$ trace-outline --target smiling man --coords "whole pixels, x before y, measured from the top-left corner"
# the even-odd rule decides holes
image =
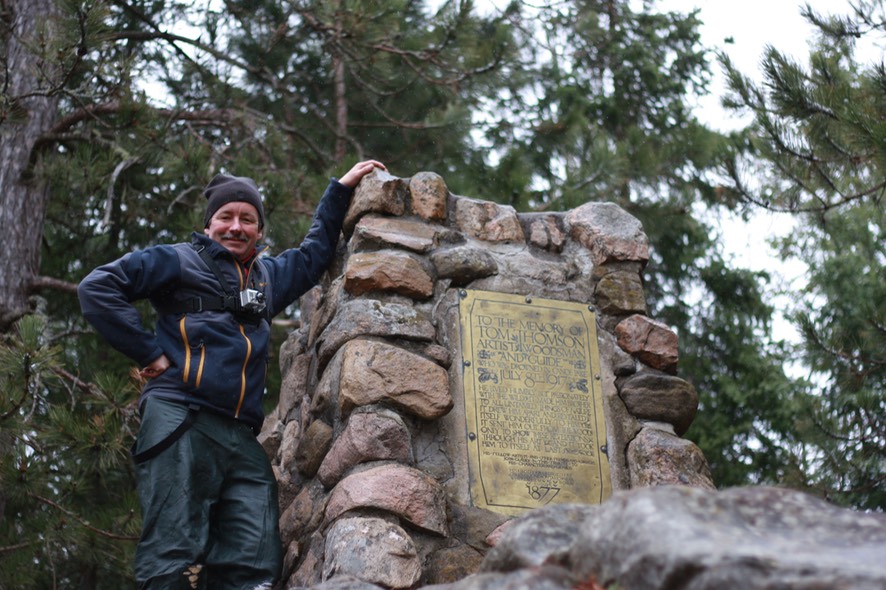
[[[207,199],[203,233],[193,233],[191,242],[156,246],[133,252],[92,271],[81,283],[78,291],[84,316],[112,346],[138,363],[147,382],[140,397],[141,426],[134,450],[143,525],[135,560],[135,573],[140,589],[270,589],[279,577],[282,562],[276,482],[269,461],[255,438],[261,427],[271,319],[317,283],[332,260],[353,189],[374,168],[386,169],[379,161],[359,162],[339,180],[332,179],[317,209],[310,230],[301,245],[275,256],[263,255],[259,246],[265,223],[261,194],[253,179],[219,174],[203,191]],[[147,331],[133,302],[148,298],[157,312],[156,331]]]

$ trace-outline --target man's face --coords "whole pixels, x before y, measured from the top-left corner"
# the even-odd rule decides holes
[[[256,208],[248,203],[235,201],[226,204],[217,211],[210,220],[208,227],[204,228],[204,233],[213,240],[221,244],[239,259],[244,260],[252,254],[257,242],[264,236],[259,226],[259,218]]]

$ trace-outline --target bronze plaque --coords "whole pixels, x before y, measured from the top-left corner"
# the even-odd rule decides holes
[[[460,304],[465,406],[471,495],[475,506],[514,516],[549,503],[600,503],[611,494],[596,329],[595,314],[588,305],[491,292],[462,290]]]

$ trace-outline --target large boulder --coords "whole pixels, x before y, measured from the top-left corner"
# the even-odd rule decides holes
[[[662,486],[619,492],[601,505],[559,505],[535,510],[512,522],[484,561],[480,573],[454,583],[432,586],[438,590],[484,590],[488,588],[623,588],[633,590],[690,590],[837,589],[870,590],[886,588],[886,515],[857,512],[835,506],[805,493],[774,487],[737,488],[719,491],[680,486]],[[534,587],[515,580],[516,575],[532,577]]]
[[[670,486],[637,490],[614,497],[584,522],[571,553],[574,572],[581,578],[593,577],[605,586],[613,584],[634,590],[706,589],[741,588],[745,590],[779,588],[886,589],[886,515],[859,513],[834,506],[813,496],[783,488],[764,487],[738,488],[717,492],[688,487]]]

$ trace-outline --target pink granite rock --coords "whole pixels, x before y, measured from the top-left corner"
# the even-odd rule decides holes
[[[455,215],[455,221],[459,228],[466,233],[480,240],[492,242],[524,242],[524,233],[514,208],[486,201],[475,200],[462,197],[456,200]]]
[[[396,216],[404,215],[406,208],[407,186],[404,180],[381,170],[376,170],[363,178],[356,188],[344,221],[344,229],[345,235],[350,236],[356,224],[363,215],[369,213],[381,213]]]
[[[386,588],[412,588],[422,575],[421,560],[411,537],[398,525],[379,518],[354,517],[338,520],[331,526],[327,535],[323,572],[324,580],[342,576],[352,576],[362,581],[380,585]]]
[[[306,477],[314,477],[321,463],[332,444],[333,431],[331,427],[320,420],[314,420],[308,427],[300,438],[296,450],[295,461],[299,472]]]
[[[538,247],[552,252],[559,253],[562,249],[566,241],[567,237],[564,231],[562,219],[563,214],[557,214],[544,213],[540,214],[523,214],[520,216],[526,229],[527,239],[528,243]]]
[[[357,296],[376,291],[392,292],[416,299],[425,299],[433,294],[433,279],[418,260],[409,254],[393,250],[353,254],[348,260],[344,275],[344,288],[352,295]]]
[[[441,220],[446,218],[447,211],[446,205],[449,192],[445,182],[441,176],[432,172],[419,172],[410,179],[409,188],[412,199],[412,209],[414,213],[427,220]]]
[[[437,231],[426,223],[410,220],[372,215],[367,215],[361,219],[356,226],[349,246],[355,251],[367,250],[373,247],[397,247],[420,253],[428,252],[435,246]]]
[[[444,536],[447,535],[445,500],[444,492],[438,482],[417,469],[397,464],[390,464],[377,467],[350,475],[337,484],[330,494],[325,513],[327,521],[331,522],[347,511],[360,508],[374,508],[389,512],[426,531]]]
[[[383,402],[424,419],[435,419],[447,414],[454,404],[449,389],[449,380],[447,371],[432,361],[398,347],[379,342],[364,340],[353,340],[343,347],[340,379],[339,406],[343,415],[347,415],[353,408]]]
[[[632,488],[665,485],[686,485],[711,490],[715,489],[707,462],[701,450],[692,442],[656,428],[643,428],[628,446],[627,456]]]
[[[391,460],[406,464],[414,463],[409,432],[399,415],[394,412],[381,409],[376,412],[357,412],[351,415],[344,430],[336,439],[320,467],[318,477],[325,486],[330,487],[336,484],[349,469],[356,465],[376,460]]]
[[[648,240],[640,222],[617,205],[613,203],[590,202],[570,211],[566,217],[571,237],[590,251],[596,265],[616,261],[634,261],[647,262],[649,257]]]
[[[642,315],[637,314],[629,317],[619,323],[615,329],[618,344],[621,348],[649,366],[672,374],[676,373],[678,361],[678,335],[665,324]]]

